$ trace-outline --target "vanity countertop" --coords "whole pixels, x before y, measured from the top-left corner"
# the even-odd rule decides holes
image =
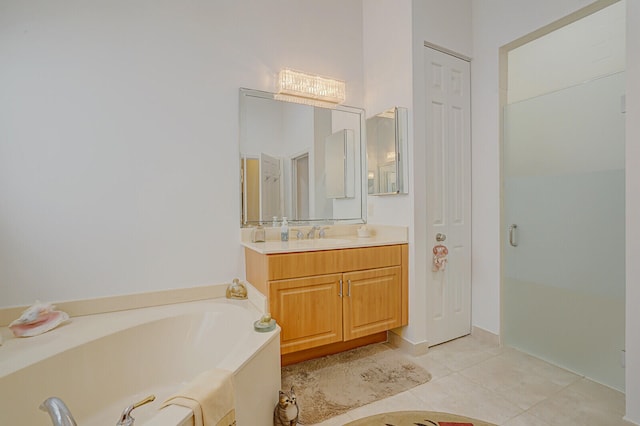
[[[271,234],[267,229],[267,242],[251,242],[251,229],[242,229],[241,245],[262,254],[270,254],[313,251],[332,250],[385,245],[406,244],[408,240],[407,227],[396,226],[367,225],[370,236],[366,237],[357,237],[358,226],[348,225],[329,227],[325,238],[305,239],[296,239],[294,234],[290,235],[289,241],[283,242],[274,238],[270,238]],[[306,227],[294,227],[306,231]],[[272,237],[277,237],[275,231]]]

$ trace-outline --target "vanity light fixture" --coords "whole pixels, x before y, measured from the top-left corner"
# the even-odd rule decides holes
[[[313,105],[317,103],[335,105],[345,102],[346,86],[344,81],[334,79],[317,75],[305,73],[286,68],[279,72],[277,83],[277,91],[279,98],[289,100],[295,102],[309,104]]]

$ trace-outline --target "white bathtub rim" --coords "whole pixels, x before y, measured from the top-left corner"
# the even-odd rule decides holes
[[[211,299],[135,309],[123,311],[74,317],[67,323],[42,335],[26,338],[14,338],[6,326],[2,328],[4,341],[0,348],[0,379],[40,361],[101,338],[135,326],[175,316],[205,312],[217,304],[229,304],[248,309],[256,320],[264,313],[249,300],[231,300],[224,298]],[[235,371],[251,359],[252,355],[237,365],[222,365],[219,367]],[[266,344],[270,338],[280,334],[278,329],[276,332],[264,333],[268,338],[262,344]],[[227,356],[226,361],[231,362]]]

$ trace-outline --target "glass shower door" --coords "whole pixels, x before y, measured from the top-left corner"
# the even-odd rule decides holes
[[[624,121],[623,104],[625,86],[624,73],[618,73],[558,91],[508,105],[504,110],[503,181],[503,286],[503,337],[506,345],[514,347],[619,390],[624,390],[624,371],[620,361],[624,347],[625,303]]]

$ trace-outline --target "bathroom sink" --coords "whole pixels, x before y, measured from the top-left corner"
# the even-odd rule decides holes
[[[351,239],[331,238],[303,239],[299,240],[294,238],[286,242],[276,241],[270,241],[255,244],[260,251],[264,253],[274,253],[291,251],[324,250],[328,250],[334,248],[344,248],[355,241]]]
[[[295,240],[295,242],[298,246],[305,247],[321,247],[319,246],[325,247],[342,245],[347,244],[352,241],[348,239],[328,238],[317,238],[319,239],[299,240]]]

